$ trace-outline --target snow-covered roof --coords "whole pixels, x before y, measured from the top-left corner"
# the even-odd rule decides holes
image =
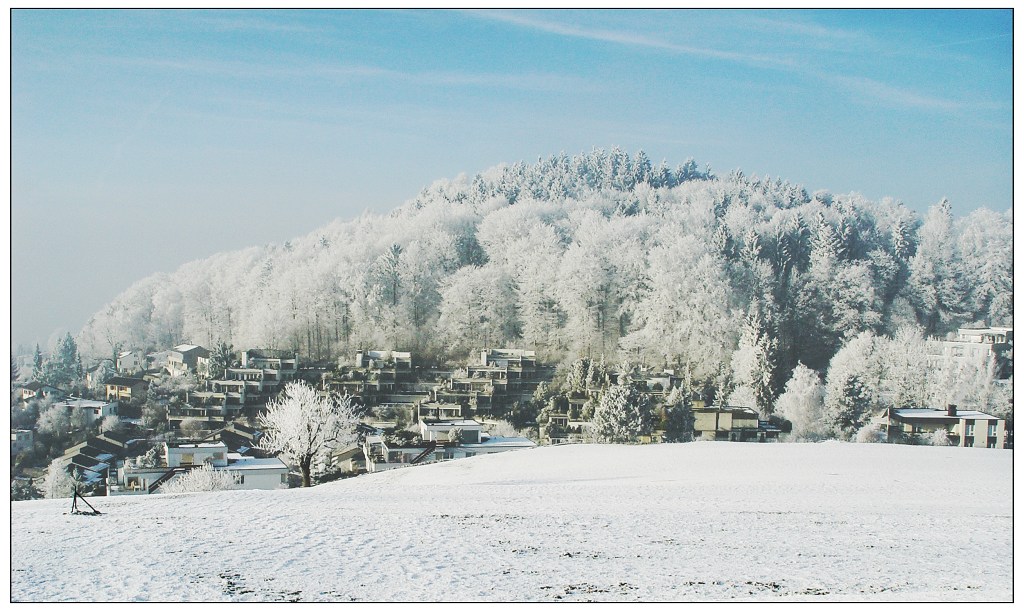
[[[956,415],[951,416],[944,410],[920,408],[905,408],[894,410],[896,416],[902,419],[909,420],[917,419],[920,420],[945,419],[957,421],[962,418],[971,419],[983,419],[996,420],[996,417],[979,411],[963,410],[957,410]]]
[[[482,424],[474,420],[439,420],[423,419],[421,422],[421,426],[430,429],[464,428],[481,428]]]
[[[479,443],[473,444],[460,444],[464,447],[469,448],[479,447],[492,448],[500,447],[515,448],[526,448],[535,447],[536,443],[529,439],[524,437],[496,437],[488,437]]]
[[[83,399],[67,399],[58,404],[70,407],[89,408],[104,407],[112,404],[104,401],[100,401]]]
[[[278,458],[257,458],[247,457],[232,453],[228,455],[229,463],[226,467],[222,467],[218,469],[235,471],[240,470],[260,470],[287,469],[287,465]]]
[[[203,448],[216,449],[221,448],[226,449],[226,445],[222,442],[216,442],[212,443],[183,444],[171,445],[168,446],[172,449],[178,448],[181,449],[192,449]]]
[[[180,344],[182,345],[175,346],[173,350],[181,352],[186,352],[200,347],[200,346],[189,344]]]

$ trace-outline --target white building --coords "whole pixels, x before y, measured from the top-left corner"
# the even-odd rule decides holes
[[[1013,328],[1009,327],[964,328],[958,329],[956,339],[931,339],[926,342],[926,358],[930,368],[939,369],[946,365],[966,366],[985,368],[990,360],[994,363],[996,379],[1005,379],[1012,375]]]
[[[86,416],[88,423],[92,424],[106,416],[117,415],[117,402],[108,402],[75,398],[70,398],[54,405],[65,406],[70,416],[76,411],[82,411]]]
[[[110,487],[111,494],[143,494],[155,492],[165,483],[188,472],[194,468],[209,464],[215,470],[228,472],[233,476],[235,489],[256,490],[287,488],[289,468],[278,458],[254,458],[235,453],[229,453],[226,444],[220,441],[211,443],[183,444],[164,444],[164,454],[162,464],[154,466],[141,466],[138,460],[125,460],[118,473],[118,485]]]
[[[146,358],[142,351],[138,350],[129,350],[118,353],[115,365],[116,369],[119,373],[133,373],[145,368]]]
[[[175,377],[192,373],[201,378],[206,377],[209,373],[210,352],[201,346],[188,344],[181,344],[168,351],[165,367],[170,375]]]
[[[439,441],[444,442],[451,440],[452,431],[457,429],[460,443],[479,443],[483,427],[481,423],[474,420],[442,420],[425,418],[420,420],[420,436],[424,441],[435,442]]]
[[[421,442],[409,444],[389,444],[381,431],[366,436],[363,446],[366,469],[371,473],[407,466],[472,457],[477,455],[531,448],[537,446],[532,440],[520,437],[490,437],[482,433],[482,424],[473,420],[420,420]],[[459,430],[458,441],[452,440],[452,430]]]

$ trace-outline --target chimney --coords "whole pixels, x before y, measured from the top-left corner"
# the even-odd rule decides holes
[[[956,417],[957,415],[957,406],[954,404],[948,404],[947,407],[947,415],[951,417]]]

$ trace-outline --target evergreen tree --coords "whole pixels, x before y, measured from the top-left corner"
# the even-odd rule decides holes
[[[687,442],[692,441],[694,420],[689,390],[685,390],[689,385],[684,383],[683,389],[677,387],[672,389],[666,398],[662,409],[661,418],[658,427],[664,431],[664,438],[666,442]]]
[[[792,424],[791,439],[816,441],[827,436],[824,409],[824,386],[818,374],[800,363],[792,373],[792,377],[787,383],[784,391],[777,400],[775,413]]]
[[[44,360],[38,344],[36,344],[33,362],[33,371],[32,376],[35,381],[42,381],[44,374]]]
[[[214,348],[210,355],[209,370],[210,379],[222,379],[226,369],[233,366],[235,359],[235,354],[232,345],[226,343],[221,340]]]
[[[653,418],[649,397],[630,384],[618,384],[610,387],[603,393],[595,409],[593,420],[595,434],[600,441],[614,443],[636,443],[640,436],[648,435],[652,432]]]

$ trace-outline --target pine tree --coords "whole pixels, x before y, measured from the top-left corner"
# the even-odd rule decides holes
[[[824,386],[818,374],[802,364],[798,364],[786,386],[784,391],[777,400],[775,413],[792,424],[791,440],[817,440],[826,437],[826,424],[824,414]]]
[[[32,376],[35,381],[42,381],[44,374],[44,361],[38,344],[36,344],[33,362],[33,371]]]
[[[635,386],[627,384],[617,384],[607,389],[602,395],[595,409],[593,420],[595,434],[599,440],[612,443],[634,443],[638,441],[638,437],[651,434],[653,417],[649,398],[645,393],[641,393]]]

